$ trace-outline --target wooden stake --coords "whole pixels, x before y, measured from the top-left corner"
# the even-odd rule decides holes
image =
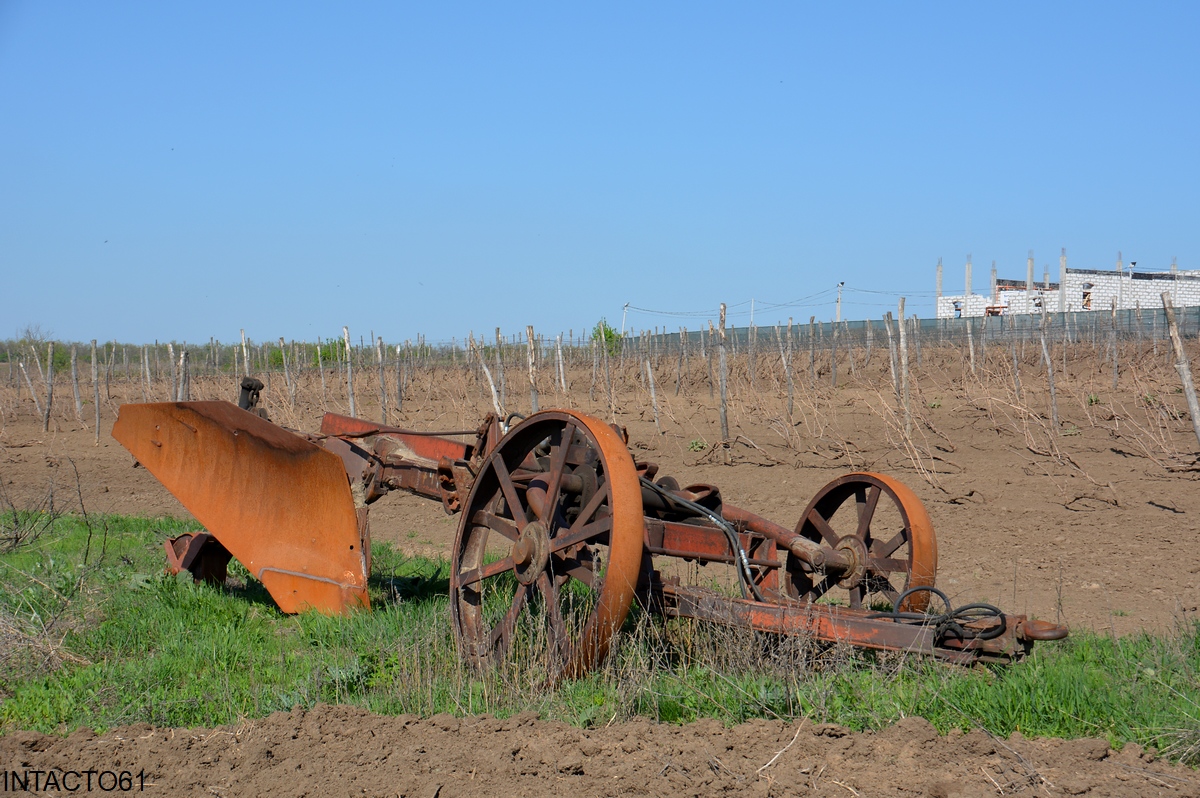
[[[506,407],[506,384],[502,352],[504,343],[501,334],[500,328],[496,327],[495,331],[496,339],[496,350],[495,357],[497,376],[499,383],[499,402],[502,407]]]
[[[910,402],[908,355],[906,332],[905,305],[905,297],[900,297],[898,307],[898,322],[900,357],[900,372],[905,437],[911,439],[912,418]]]
[[[51,340],[48,344],[48,357],[46,371],[46,404],[44,409],[43,422],[43,432],[49,432],[49,423],[52,409],[53,393],[53,377],[54,373],[53,352],[54,344]]]
[[[403,403],[405,363],[402,357],[401,345],[396,345],[397,367],[396,398],[397,412],[398,414],[402,412]]]
[[[294,409],[296,402],[296,387],[291,374],[289,364],[289,360],[284,338],[280,336],[279,340],[285,379],[285,383],[289,393],[290,406]]]
[[[647,357],[645,361],[645,366],[652,403],[655,425],[659,434],[662,435],[663,431],[660,422],[653,373],[651,366],[650,359]]]
[[[885,330],[887,334],[890,358],[889,361],[889,369],[895,398],[900,402],[901,394],[899,380],[897,350],[892,328],[893,317],[889,310],[884,317]]]
[[[95,445],[98,446],[100,441],[100,396],[98,376],[97,347],[97,339],[91,339],[91,366],[95,421],[94,427],[95,441]]]
[[[527,325],[526,331],[527,339],[527,349],[528,371],[532,412],[537,413],[539,409],[537,382],[537,367],[535,361],[535,342],[534,329],[532,325]]]
[[[79,385],[78,367],[77,358],[77,347],[72,344],[70,362],[73,392],[75,405],[76,417],[78,421],[82,422],[82,402]]]
[[[1200,402],[1198,402],[1189,362],[1182,342],[1169,292],[1162,292],[1161,297],[1171,340],[1176,360],[1175,366],[1182,383],[1183,391],[1188,408],[1198,445],[1200,445]]]
[[[183,349],[180,354],[179,372],[180,370],[179,401],[190,401],[190,354],[187,349]]]
[[[323,366],[323,356],[322,352],[323,346],[321,336],[318,336],[316,348],[317,352],[318,368],[321,384],[321,396],[322,410],[327,412],[327,389],[324,369]]]
[[[719,312],[719,342],[720,398],[719,412],[722,437],[722,441],[729,441],[729,435],[727,412],[727,374],[726,341],[726,304],[721,302]]]
[[[816,385],[816,376],[815,353],[816,340],[815,331],[815,316],[810,316],[809,328],[810,372],[810,381],[811,387],[815,389]]]
[[[244,329],[241,329],[242,362],[243,366],[243,377],[249,376],[249,352]],[[347,333],[347,351],[349,347],[348,338],[348,330]]]
[[[378,374],[380,386],[381,406],[381,423],[387,425],[388,421],[387,414],[387,397],[385,373],[384,360],[384,348],[382,336],[376,339],[376,352],[378,368]],[[286,370],[286,361],[285,363],[285,372]]]
[[[1046,318],[1045,310],[1043,307],[1042,322],[1040,329],[1040,340],[1043,357],[1046,368],[1050,400],[1053,433],[1056,437],[1060,434],[1056,398],[1052,360],[1047,343],[1046,332]]]
[[[167,345],[169,358],[171,378],[171,389],[169,395],[170,401],[178,401],[179,394],[178,373],[175,358],[173,346],[169,341]]]
[[[775,326],[775,333],[786,380],[788,405],[787,406],[788,418],[790,423],[793,414],[794,398],[794,386],[790,359],[791,351],[791,341],[789,336],[789,338],[786,350],[785,349],[778,323]]]
[[[1113,296],[1111,304],[1111,327],[1110,334],[1111,356],[1112,384],[1112,389],[1114,392],[1118,390],[1119,370],[1119,363],[1117,347],[1117,300]]]
[[[677,367],[677,378],[675,392],[676,397],[680,394],[682,378],[682,373],[686,349],[686,337],[687,335],[686,328],[681,327],[679,333],[679,353]]]
[[[349,412],[351,417],[356,417],[356,412],[352,368],[353,353],[348,330],[348,326],[343,326],[343,339],[345,350],[345,357],[346,377],[348,392]]]

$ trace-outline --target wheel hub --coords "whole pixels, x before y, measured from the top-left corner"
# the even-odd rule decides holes
[[[846,535],[839,540],[834,548],[846,558],[849,566],[838,583],[840,587],[848,589],[858,586],[865,573],[868,556],[867,548],[862,540],[854,535]]]
[[[523,584],[532,584],[544,569],[548,561],[550,548],[548,532],[542,522],[535,520],[527,524],[522,531],[518,540],[513,545],[512,556],[516,578]]]

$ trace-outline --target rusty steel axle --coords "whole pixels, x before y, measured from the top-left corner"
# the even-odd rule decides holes
[[[471,432],[423,433],[326,413],[318,435],[285,430],[264,419],[246,390],[245,410],[221,401],[123,405],[112,434],[198,518],[205,530],[164,542],[170,570],[215,583],[224,583],[228,560],[235,556],[263,584],[284,612],[311,610],[334,614],[369,605],[370,540],[368,506],[394,489],[439,501],[461,520],[451,555],[451,615],[464,659],[483,666],[528,643],[530,623],[539,628],[555,678],[581,675],[597,664],[634,603],[669,617],[687,617],[874,649],[918,652],[953,662],[1006,661],[1021,656],[1038,640],[1062,639],[1067,628],[977,605],[955,609],[936,587],[937,545],[929,515],[913,491],[887,475],[860,472],[835,479],[812,499],[793,528],[723,502],[719,489],[659,476],[656,464],[633,461],[624,431],[574,411],[554,410],[535,414],[509,430],[492,414]],[[659,567],[659,560],[732,566],[741,596],[682,583]],[[931,595],[946,605],[941,613],[931,610]]]

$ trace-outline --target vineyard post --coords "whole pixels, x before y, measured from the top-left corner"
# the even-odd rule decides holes
[[[1047,321],[1047,316],[1043,307],[1040,337],[1041,348],[1046,369],[1051,409],[1051,416],[1053,433],[1056,437],[1060,434],[1052,360],[1048,349],[1046,333]]]
[[[244,377],[249,376],[249,352],[244,328],[240,330],[241,336],[243,374]],[[347,347],[349,346],[348,341],[348,330],[347,333]]]
[[[1013,321],[1013,317],[1010,317],[1009,332],[1009,340],[1016,400],[1019,406],[1022,402],[1022,395],[1017,352],[1014,333]]]
[[[398,414],[402,412],[403,406],[404,378],[405,372],[405,364],[402,355],[402,350],[400,344],[396,344],[397,367],[396,374],[396,409]]]
[[[976,366],[975,351],[972,318],[968,317],[963,317],[969,353],[969,363],[972,376],[976,376]]]
[[[752,391],[757,390],[756,379],[756,350],[757,328],[751,320],[748,333],[748,358],[750,386]]]
[[[837,355],[838,333],[838,327],[836,321],[831,324],[831,384],[833,388],[837,388]]]
[[[809,318],[809,382],[815,389],[817,385],[817,342],[816,331],[813,329],[816,324],[817,317],[811,315]]]
[[[179,383],[178,385],[179,376],[176,365],[174,350],[172,343],[168,342],[167,344],[170,367],[171,381],[171,389],[168,395],[171,401],[176,401],[179,394]]]
[[[592,373],[589,394],[589,401],[594,403],[594,394],[598,369],[599,357],[599,351],[597,348],[596,338],[593,336],[591,340],[592,366]]]
[[[1114,392],[1118,390],[1119,371],[1117,325],[1117,302],[1114,296],[1111,302],[1111,326],[1110,335],[1111,347],[1112,389]]]
[[[677,376],[675,392],[676,397],[680,394],[682,378],[682,373],[685,354],[686,328],[680,327],[679,336],[680,345],[677,366]]]
[[[645,360],[645,366],[652,403],[655,425],[659,434],[662,435],[663,431],[660,422],[653,372],[650,360],[648,356]]]
[[[386,380],[384,358],[385,349],[382,336],[376,338],[376,352],[381,402],[381,423],[386,425],[388,421],[387,414],[387,401]],[[285,358],[285,375],[287,367]]]
[[[351,361],[353,355],[350,338],[348,330],[348,326],[343,326],[343,339],[345,350],[345,356],[346,378],[348,393],[349,412],[351,417],[357,417],[356,413],[353,381]]]
[[[322,340],[319,335],[316,345],[316,349],[321,386],[321,394],[322,410],[327,412],[327,388],[323,363],[322,344]]]
[[[47,365],[45,373],[46,383],[46,404],[44,409],[43,422],[43,432],[48,432],[52,407],[53,393],[53,378],[54,374],[53,353],[54,344],[52,340],[48,344],[48,356]]]
[[[920,334],[920,319],[914,315],[911,319],[912,330],[914,341],[917,365],[918,370],[921,369],[922,363],[921,341]]]
[[[609,354],[610,342],[607,334],[608,330],[607,324],[602,320],[600,327],[601,337],[600,347],[603,353],[604,369],[609,413],[613,423],[616,421],[615,414],[615,406]]]
[[[884,323],[888,341],[889,353],[889,369],[894,395],[899,402],[901,395],[899,382],[897,353],[896,344],[893,333],[892,326],[893,317],[889,310],[884,315]]]
[[[504,343],[502,337],[500,327],[495,327],[496,347],[496,355],[495,357],[497,377],[499,384],[499,400],[501,406],[506,406],[506,383],[502,353]]]
[[[786,350],[785,349],[778,323],[775,326],[775,333],[786,380],[788,405],[787,403],[789,424],[792,417],[794,402],[794,389],[790,358],[791,340],[789,339]]]
[[[727,369],[726,346],[726,304],[721,302],[719,310],[719,336],[718,340],[719,354],[720,398],[719,412],[722,437],[722,441],[728,441],[729,437],[727,414]]]
[[[482,352],[477,351],[476,353],[489,387],[494,408],[501,423],[504,421],[505,414],[500,402],[495,383]],[[476,344],[473,336],[469,339],[471,348],[476,348]]]
[[[285,384],[288,389],[290,406],[295,409],[296,389],[291,372],[288,354],[284,338],[280,336],[279,341],[281,356],[285,379]]]
[[[1162,292],[1161,297],[1168,328],[1176,360],[1175,366],[1181,380],[1182,386],[1198,445],[1200,445],[1200,403],[1197,399],[1189,362],[1176,321],[1174,309],[1169,292]]]
[[[873,342],[873,330],[872,319],[865,319],[866,354],[865,352],[864,368],[868,368],[872,356]]]
[[[557,366],[560,386],[564,396],[567,392],[567,384],[565,374],[565,368],[562,349],[563,335],[559,333],[556,340],[556,348]]]
[[[95,421],[95,445],[98,446],[100,441],[100,397],[98,377],[97,348],[97,339],[91,339],[91,366]]]
[[[535,345],[534,330],[532,325],[527,325],[526,331],[527,339],[527,351],[528,373],[530,388],[531,407],[533,413],[537,413],[539,409],[537,383],[536,378]]]
[[[710,402],[714,397],[714,386],[715,380],[713,366],[713,347],[714,329],[712,321],[708,319],[708,357],[707,361],[709,378],[710,396]]]
[[[143,397],[145,402],[149,402],[151,389],[149,359],[147,346],[143,345],[141,351],[141,356],[142,366],[140,378],[142,383]]]
[[[79,385],[78,367],[77,358],[77,347],[72,344],[70,362],[73,392],[75,405],[76,419],[82,422],[82,402]]]
[[[111,401],[111,376],[114,363],[117,344],[115,340],[112,347],[108,353],[105,377],[105,385],[106,401]],[[106,344],[105,349],[109,349]]]
[[[185,348],[181,348],[178,366],[179,372],[179,383],[177,391],[177,401],[190,401],[190,377],[189,372],[190,364],[190,356],[189,351]]]
[[[911,437],[912,420],[910,402],[909,376],[905,310],[905,297],[900,297],[898,305],[898,322],[900,357],[900,368],[902,392],[902,400],[904,419],[904,432],[906,439]]]

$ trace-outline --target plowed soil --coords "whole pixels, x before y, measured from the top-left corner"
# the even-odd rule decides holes
[[[65,739],[17,732],[0,739],[0,764],[10,769],[144,769],[147,790],[166,795],[494,795],[757,794],[974,796],[999,794],[1200,795],[1200,781],[1191,770],[1166,765],[1132,745],[1115,754],[1101,741],[994,740],[982,731],[939,738],[927,722],[912,718],[882,732],[855,734],[836,727],[758,722],[727,729],[713,723],[663,727],[640,721],[587,731],[530,719],[386,718],[347,707],[318,707],[215,730],[122,729],[99,738],[80,731]],[[718,484],[726,500],[791,527],[813,494],[841,473],[869,469],[895,475],[913,488],[929,509],[940,544],[938,584],[958,602],[986,600],[1013,611],[1116,634],[1165,630],[1196,612],[1200,562],[1200,497],[1192,471],[1172,472],[1144,454],[1150,443],[1079,397],[1061,396],[1066,459],[1050,457],[976,400],[929,391],[920,400],[937,432],[932,480],[925,480],[894,441],[872,390],[842,389],[804,431],[818,430],[799,445],[785,446],[769,417],[733,409],[730,433],[742,437],[730,450],[693,450],[720,438],[716,411],[704,390],[701,398],[673,398],[660,386],[665,434],[658,434],[647,402],[616,417],[629,431],[633,453],[686,483]],[[189,514],[109,436],[112,422],[106,407],[99,446],[91,430],[63,415],[44,434],[30,406],[5,413],[0,438],[0,478],[7,498],[20,508],[43,503],[52,484],[57,506],[84,504],[89,512],[184,516]],[[414,554],[446,553],[457,525],[435,502],[392,494],[372,506],[372,535]],[[417,428],[475,428],[488,406],[474,400],[409,408],[398,423]],[[315,431],[320,413],[310,405],[294,412],[275,405],[272,414],[294,427]],[[603,406],[545,393],[542,406],[566,405],[604,416]]]
[[[121,771],[144,775],[146,794],[190,796],[493,796],[540,795],[601,796],[650,795],[861,796],[994,796],[998,794],[1118,796],[1187,796],[1200,794],[1200,780],[1193,771],[1159,761],[1133,744],[1116,753],[1102,740],[995,740],[981,731],[940,737],[926,720],[910,717],[881,732],[855,734],[837,726],[758,721],[726,729],[714,720],[676,727],[637,721],[587,731],[522,715],[507,719],[381,717],[353,707],[324,705],[225,728],[206,730],[127,727],[99,737],[83,731],[64,738],[19,732],[0,739],[0,758],[10,770]]]

